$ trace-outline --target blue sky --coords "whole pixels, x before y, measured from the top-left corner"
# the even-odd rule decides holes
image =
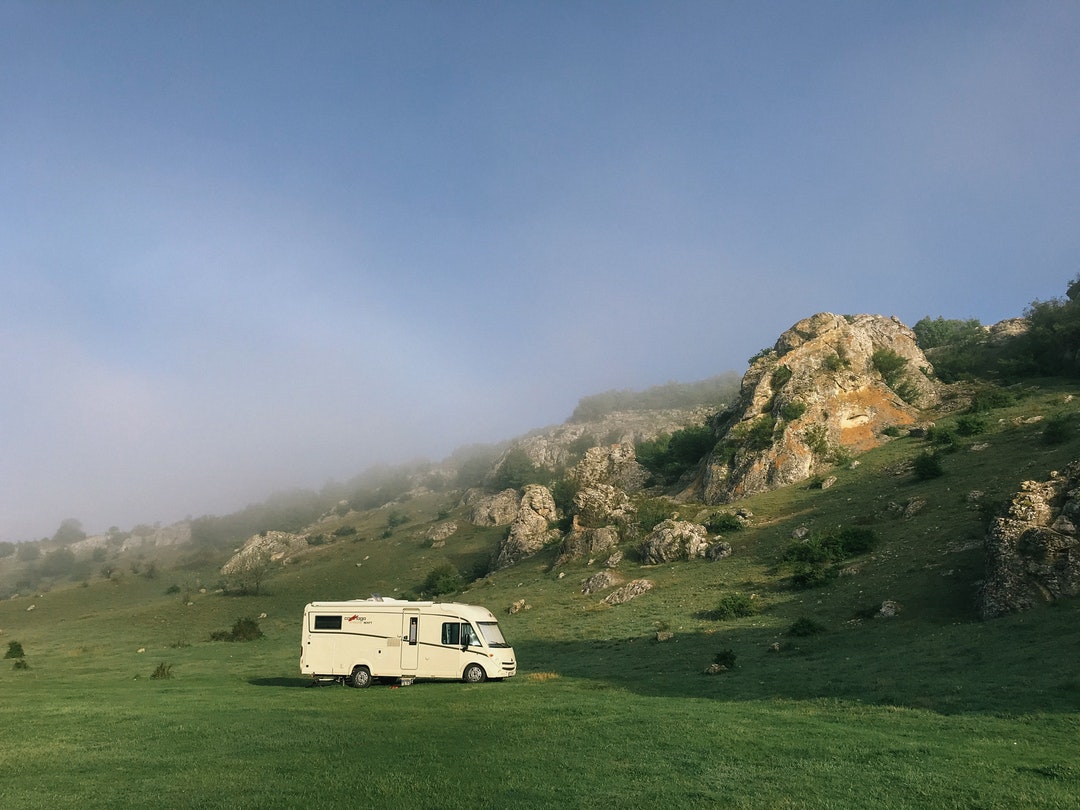
[[[995,321],[1020,314],[1031,301],[1059,296],[1080,267],[1080,4],[1073,2],[198,2],[0,2],[0,541],[41,538],[74,516],[90,531],[232,511],[280,489],[345,479],[376,463],[442,457],[461,444],[501,440],[566,419],[581,396],[736,371],[792,323],[818,311],[896,315],[910,324],[927,315]]]

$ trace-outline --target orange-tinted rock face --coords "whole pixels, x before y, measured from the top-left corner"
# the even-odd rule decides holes
[[[916,344],[914,332],[895,319],[869,315],[843,317],[821,312],[796,324],[781,336],[772,352],[760,357],[744,375],[740,403],[704,472],[698,494],[708,503],[719,503],[804,480],[841,457],[871,449],[886,441],[886,428],[912,425],[919,419],[919,409],[936,403],[939,394],[929,362]],[[751,434],[757,441],[745,441]]]

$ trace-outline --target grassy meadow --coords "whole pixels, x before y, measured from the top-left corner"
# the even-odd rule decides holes
[[[426,525],[455,506],[443,494],[414,498],[400,506],[408,521],[381,537],[385,513],[365,515],[355,538],[325,545],[267,579],[262,595],[239,597],[216,592],[216,569],[162,569],[154,579],[134,574],[60,585],[0,602],[0,650],[17,640],[25,651],[26,670],[0,659],[0,806],[5,808],[106,807],[245,808],[375,806],[388,808],[531,807],[842,808],[1074,808],[1080,792],[1080,600],[1068,600],[989,622],[979,622],[972,606],[980,578],[987,506],[1010,498],[1022,479],[1041,479],[1080,456],[1080,439],[1043,440],[1045,422],[1074,413],[1073,388],[1056,383],[1024,389],[1012,404],[987,414],[984,432],[961,439],[942,457],[944,476],[919,482],[910,470],[925,441],[904,437],[862,456],[827,489],[801,484],[746,500],[754,524],[726,537],[735,551],[729,559],[641,567],[629,560],[619,566],[624,579],[648,577],[656,587],[630,603],[612,607],[580,593],[580,582],[597,568],[583,563],[553,569],[554,549],[476,583],[453,599],[487,605],[497,614],[519,660],[519,675],[497,683],[419,682],[409,687],[313,687],[299,673],[300,616],[305,602],[412,590],[435,565],[448,561],[466,571],[492,550],[499,531],[463,528],[435,550],[423,537]],[[879,544],[845,564],[845,574],[819,589],[793,590],[782,555],[798,525],[820,530],[854,525],[874,529]],[[264,638],[242,643],[210,641],[210,633],[259,615]],[[749,597],[752,615],[718,620],[716,605],[734,593]],[[885,599],[902,605],[893,619],[875,616]],[[718,675],[704,673],[718,655],[735,664]],[[803,619],[820,632],[795,636],[790,630]],[[506,608],[523,597],[531,607],[511,616]]]

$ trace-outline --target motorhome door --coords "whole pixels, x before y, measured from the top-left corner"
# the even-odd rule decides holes
[[[419,635],[419,624],[420,614],[418,610],[406,610],[403,614],[401,657],[400,667],[403,672],[414,671],[418,668]]]

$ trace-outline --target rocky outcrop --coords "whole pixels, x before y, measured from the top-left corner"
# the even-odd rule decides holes
[[[555,565],[559,566],[575,560],[594,558],[614,550],[618,543],[619,537],[617,529],[611,526],[596,528],[583,528],[575,521],[573,528],[566,535],[563,539]]]
[[[602,483],[579,490],[575,495],[573,501],[575,515],[579,524],[588,527],[600,527],[626,519],[634,513],[634,508],[626,492],[609,484]]]
[[[472,489],[466,492],[463,500],[465,505],[471,507],[467,518],[475,526],[488,527],[510,525],[517,516],[522,498],[516,489],[509,488],[494,494],[489,494],[477,489]]]
[[[549,529],[549,522],[556,521],[556,509],[553,497],[547,487],[534,484],[525,486],[516,515],[512,521],[507,536],[498,549],[493,564],[493,570],[502,569],[533,555],[549,542],[556,540],[560,533],[555,529]]]
[[[611,445],[633,445],[642,441],[652,440],[665,433],[669,434],[686,427],[703,425],[715,412],[715,408],[697,407],[684,409],[664,409],[614,412],[592,421],[567,423],[542,430],[516,441],[495,466],[496,472],[510,453],[521,452],[536,467],[552,472],[574,465],[589,448]]]
[[[1060,473],[1056,472],[1045,482],[1025,481],[1012,501],[1007,515],[996,519],[986,538],[986,576],[978,598],[978,608],[981,618],[988,619],[1028,609],[1037,603],[1080,594],[1080,541],[1077,528],[1080,524],[1080,462],[1073,462]]]
[[[658,524],[642,543],[640,553],[645,564],[656,564],[678,560],[687,560],[704,557],[709,546],[707,530],[699,524],[671,519],[667,519]]]
[[[939,395],[930,364],[916,343],[914,332],[896,319],[873,315],[839,316],[823,312],[801,321],[781,335],[774,349],[757,357],[743,378],[740,402],[718,428],[720,440],[706,463],[701,480],[685,495],[698,497],[712,505],[805,480],[821,468],[884,443],[886,428],[910,426],[918,422],[920,409],[937,403]]]
[[[646,471],[637,463],[634,444],[630,442],[623,442],[614,444],[589,448],[582,459],[571,472],[571,476],[582,489],[605,484],[627,491],[638,491],[643,487],[647,476]]]
[[[262,534],[255,535],[248,539],[240,550],[222,566],[221,573],[227,576],[245,573],[272,563],[286,563],[295,555],[309,548],[306,536],[279,531],[269,531]]]

